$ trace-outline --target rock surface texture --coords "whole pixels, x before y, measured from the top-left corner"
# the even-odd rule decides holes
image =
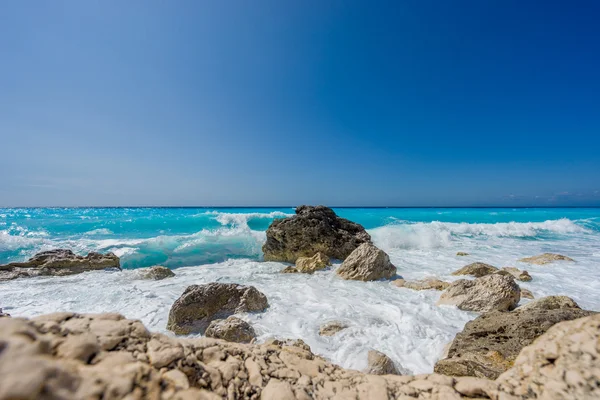
[[[480,316],[465,325],[463,331],[458,334],[452,342],[448,350],[447,358],[439,361],[436,365],[434,371],[446,375],[483,377],[494,379],[510,368],[521,350],[547,331],[551,327],[559,322],[577,319],[595,314],[594,312],[582,310],[578,307],[569,307],[570,303],[561,308],[548,308],[542,305],[547,303],[542,299],[529,303],[528,305],[539,302],[540,307],[520,307],[511,312],[491,312]]]
[[[252,326],[247,322],[239,318],[231,316],[223,320],[215,320],[211,322],[205,332],[205,336],[208,337],[225,340],[229,342],[244,343],[249,343],[256,338],[256,334]]]
[[[470,275],[476,277],[480,277],[488,275],[497,272],[498,268],[484,263],[478,262],[474,262],[476,263],[469,264],[458,270],[453,272],[452,275],[458,276],[461,275]]]
[[[320,252],[331,258],[343,260],[361,244],[371,242],[371,238],[362,226],[346,219],[338,217],[332,209],[322,206],[301,206],[296,209],[296,216],[274,220],[266,232],[267,240],[263,246],[264,260],[269,261],[278,261],[294,263],[301,257],[311,257]]]
[[[25,262],[15,262],[3,265],[0,265],[0,281],[14,279],[24,277],[47,276],[60,276],[76,274],[88,271],[100,270],[111,268],[121,270],[119,257],[112,253],[103,254],[95,252],[91,252],[86,256],[81,256],[74,254],[71,250],[61,249],[57,249],[38,253]]]
[[[565,296],[547,296],[528,303],[524,305],[517,308],[517,310],[521,311],[532,310],[544,310],[567,309],[581,309],[575,301],[569,297]]]
[[[128,320],[117,314],[80,315],[69,313],[57,313],[30,319],[0,318],[0,400],[17,399],[150,399],[154,400],[189,399],[282,399],[301,400],[340,399],[377,400],[398,399],[445,400],[474,398],[501,400],[546,399],[599,399],[600,361],[600,319],[598,315],[558,324],[522,351],[515,364],[496,381],[471,377],[454,377],[435,374],[411,376],[375,376],[340,368],[313,354],[304,343],[274,341],[260,345],[230,343],[212,338],[178,339],[148,332],[139,321]]]
[[[175,276],[174,272],[167,268],[163,266],[155,266],[139,270],[139,275],[141,279],[156,280],[162,280],[171,277]]]
[[[388,255],[382,250],[370,243],[364,243],[353,251],[336,271],[337,275],[344,279],[349,280],[371,281],[376,280],[392,278],[396,273],[396,267],[391,263]]]
[[[319,330],[319,335],[322,336],[332,336],[344,329],[348,328],[348,325],[342,322],[338,321],[332,321],[322,325]]]
[[[507,311],[515,308],[520,300],[520,287],[517,285],[512,277],[494,274],[471,280],[462,279],[454,282],[443,292],[437,304],[440,305],[446,304],[451,305],[455,305],[460,309],[468,311],[484,312],[495,311]]]
[[[174,303],[169,313],[167,328],[177,334],[204,333],[211,321],[226,318],[236,313],[264,311],[269,305],[265,295],[252,286],[244,286],[236,284],[211,283],[202,285],[190,285]]]
[[[332,264],[331,263],[328,257],[319,251],[318,253],[311,257],[301,257],[297,259],[295,267],[289,267],[285,268],[282,272],[287,273],[306,273],[311,274],[317,271],[325,269]]]
[[[509,275],[520,281],[524,281],[527,282],[532,280],[532,278],[527,271],[524,271],[514,267],[503,267],[503,268],[496,272],[495,273],[503,275]]]
[[[393,362],[388,356],[381,352],[374,350],[370,350],[368,353],[368,366],[364,373],[378,375],[400,375]]]
[[[542,265],[554,262],[555,261],[568,261],[572,262],[576,261],[569,257],[563,255],[551,253],[545,253],[540,255],[524,258],[518,261],[533,264]]]
[[[422,280],[414,281],[407,281],[403,279],[397,279],[391,282],[392,284],[398,287],[403,287],[414,290],[437,290],[441,291],[447,289],[451,283],[432,278]]]

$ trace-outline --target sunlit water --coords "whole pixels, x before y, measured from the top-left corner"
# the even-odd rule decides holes
[[[113,209],[0,209],[0,263],[25,259],[39,251],[55,248],[70,248],[81,254],[91,251],[112,251],[121,257],[124,272],[93,272],[66,277],[41,277],[0,283],[0,306],[14,316],[30,316],[57,311],[98,312],[117,311],[128,317],[141,319],[151,330],[164,332],[169,308],[188,285],[218,281],[253,285],[267,295],[271,307],[264,313],[243,315],[255,328],[261,337],[302,338],[317,353],[345,367],[359,369],[366,367],[366,354],[370,348],[387,353],[407,373],[430,373],[444,346],[477,314],[435,305],[440,292],[396,288],[388,282],[354,282],[337,279],[333,268],[313,275],[279,273],[285,264],[262,261],[261,247],[265,239],[265,230],[274,218],[293,214],[293,209],[229,209],[119,208]],[[516,266],[531,273],[533,281],[520,284],[539,297],[556,293],[571,296],[584,308],[600,311],[600,279],[597,272],[600,259],[600,209],[336,209],[337,214],[365,225],[377,246],[388,252],[400,275],[407,279],[434,277],[446,280],[456,280],[450,273],[470,262],[481,261],[498,266]],[[574,258],[577,262],[532,266],[517,262],[521,258],[544,252],[557,252]],[[139,280],[136,268],[157,264],[175,269],[176,277],[160,281]],[[351,327],[332,337],[318,336],[319,325],[332,320],[342,320]],[[457,258],[456,251],[467,251],[471,256]]]

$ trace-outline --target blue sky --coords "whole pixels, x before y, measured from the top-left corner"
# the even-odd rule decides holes
[[[305,203],[340,205],[458,206],[479,205],[600,205],[600,3],[593,1],[348,1],[41,1],[0,3],[0,206],[105,205],[290,205]]]

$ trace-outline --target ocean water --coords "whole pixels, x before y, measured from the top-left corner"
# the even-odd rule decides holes
[[[151,330],[164,332],[170,307],[188,285],[219,281],[253,285],[267,295],[271,307],[264,313],[242,315],[256,328],[260,341],[271,337],[303,339],[317,353],[344,367],[358,369],[365,368],[368,349],[377,349],[389,355],[405,373],[430,373],[445,345],[477,314],[435,304],[440,295],[437,291],[415,291],[395,287],[388,282],[354,282],[338,279],[333,271],[340,265],[311,275],[279,273],[287,264],[262,261],[261,247],[265,240],[265,231],[273,219],[294,214],[293,208],[268,209],[182,208],[46,208],[42,209],[0,209],[0,263],[24,260],[37,252],[57,248],[69,248],[78,253],[112,251],[121,257],[124,272],[97,271],[66,277],[43,277],[0,282],[0,306],[14,316],[31,316],[58,311],[93,312],[119,312],[130,318],[141,319]],[[434,277],[450,281],[458,279],[451,272],[471,262],[480,261],[497,266],[515,266],[529,271],[534,280],[520,285],[531,290],[536,297],[559,294],[571,296],[584,308],[600,311],[600,209],[449,209],[342,208],[334,210],[341,216],[362,224],[371,235],[376,245],[385,250],[398,269],[398,275],[410,280]],[[575,263],[559,262],[543,266],[526,265],[517,261],[521,258],[545,252],[556,252],[575,258]],[[177,277],[161,281],[140,280],[136,269],[158,264],[174,269]],[[350,327],[333,337],[319,337],[319,325],[332,320],[344,320]],[[471,253],[466,257],[456,257],[457,250]]]

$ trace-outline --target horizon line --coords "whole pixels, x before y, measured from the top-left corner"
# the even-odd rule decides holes
[[[304,205],[311,205],[309,204],[299,204],[301,205],[258,206],[242,205],[230,206],[218,206],[214,205],[208,206],[171,206],[159,205],[161,206],[143,205],[111,206],[17,206],[6,206],[0,207],[0,209],[51,209],[55,208],[74,209],[111,209],[140,208],[187,209],[210,208],[230,208],[234,209],[251,208],[295,208]],[[344,208],[348,209],[352,208],[375,209],[467,209],[471,208],[480,209],[492,208],[505,209],[551,208],[600,208],[600,205],[558,205],[554,206],[544,205],[537,205],[501,206],[497,205],[475,206],[476,205],[468,206],[332,206],[321,204],[317,204],[314,206],[323,205],[330,208]]]

